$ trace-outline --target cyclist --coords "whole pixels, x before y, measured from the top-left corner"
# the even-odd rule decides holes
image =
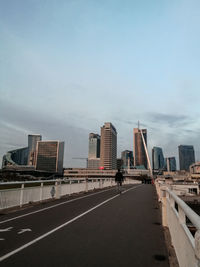
[[[122,183],[124,179],[123,175],[120,171],[120,169],[118,169],[118,171],[115,176],[115,182],[117,183],[118,193],[122,194],[121,193],[121,189]]]

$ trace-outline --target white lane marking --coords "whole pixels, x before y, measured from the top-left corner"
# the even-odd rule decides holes
[[[0,262],[19,252],[24,249],[28,247],[42,239],[46,237],[64,227],[75,221],[80,218],[94,210],[108,202],[114,199],[115,198],[121,196],[118,194],[104,201],[90,209],[83,213],[77,216],[61,225],[42,235],[35,239],[20,247],[6,254],[1,257],[0,258]],[[129,191],[137,188],[143,185],[139,185],[139,186],[129,188],[128,190],[123,191],[123,193],[125,193]]]
[[[29,232],[33,230],[30,229],[28,228],[26,229],[22,229],[17,233],[20,234],[21,234],[25,232]]]
[[[114,189],[112,188],[105,190],[94,193],[86,196],[80,197],[70,200],[60,203],[53,205],[49,207],[44,208],[39,210],[28,213],[14,217],[6,220],[0,221],[0,225],[1,224],[11,221],[24,217],[37,213],[53,208],[58,206],[63,205],[67,203],[74,202],[74,201],[89,197],[95,195],[105,192],[112,190]]]
[[[5,239],[4,238],[0,238],[0,241],[4,241]]]
[[[8,227],[10,228],[0,229],[0,232],[5,232],[9,231],[14,227]]]

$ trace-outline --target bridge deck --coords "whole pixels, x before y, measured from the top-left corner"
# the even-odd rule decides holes
[[[115,188],[72,198],[57,200],[53,202],[39,205],[10,214],[1,216],[0,221],[0,256],[1,266],[67,266],[71,267],[108,266],[132,266],[136,267],[151,266],[169,266],[163,232],[160,223],[160,215],[156,198],[155,189],[152,185],[141,184],[125,186],[123,194],[117,196]]]

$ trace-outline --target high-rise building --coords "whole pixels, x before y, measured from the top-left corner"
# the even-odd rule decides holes
[[[122,167],[122,159],[121,158],[117,158],[117,169],[121,169]]]
[[[162,148],[158,147],[153,147],[152,152],[152,160],[153,170],[160,170],[164,169],[165,162],[164,164],[164,158]]]
[[[42,136],[39,134],[32,134],[28,135],[28,165],[35,165],[36,163],[36,152],[37,142],[42,140]]]
[[[100,158],[100,136],[98,134],[90,133],[89,136],[89,148],[88,159]]]
[[[98,169],[100,165],[100,135],[94,133],[90,133],[89,136],[89,142],[88,159],[88,168],[91,169]]]
[[[117,161],[117,132],[114,126],[110,122],[106,122],[101,128],[101,137],[100,156],[100,167],[102,167],[105,169],[116,169]]]
[[[147,170],[147,157],[145,151],[144,144],[142,138],[140,130],[141,131],[142,131],[144,139],[146,145],[147,147],[147,130],[145,129],[134,128],[134,139],[133,143],[134,145],[133,149],[134,153],[134,166],[139,166],[143,165]]]
[[[122,164],[122,168],[126,169],[126,168],[134,166],[133,165],[133,151],[127,150],[123,151],[121,153]]]
[[[64,147],[64,142],[56,141],[39,141],[37,142],[36,155],[36,170],[46,171],[49,172],[62,174],[63,170]]]
[[[195,163],[195,155],[193,146],[189,145],[180,145],[179,147],[178,145],[179,154],[179,158],[180,170],[184,170],[189,171],[189,168],[191,164]]]
[[[176,158],[174,157],[167,157],[169,158],[165,158],[165,165],[168,172],[172,171],[176,171]]]

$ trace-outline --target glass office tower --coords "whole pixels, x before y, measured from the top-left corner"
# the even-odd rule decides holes
[[[30,134],[32,135],[28,135],[28,165],[35,165],[36,163],[36,152],[37,142],[42,140],[42,136],[39,134]]]
[[[191,164],[195,163],[195,154],[193,146],[189,145],[181,145],[178,147],[179,153],[179,158],[180,170],[184,170],[189,171],[189,168]]]
[[[38,141],[37,143],[36,156],[36,170],[46,171],[49,172],[62,174],[63,170],[64,149],[64,142],[54,141]]]
[[[124,150],[126,151],[121,152],[122,168],[126,169],[126,168],[134,166],[133,165],[133,151],[128,150]]]
[[[100,158],[100,135],[92,133],[90,133],[89,136],[89,148],[88,159]]]
[[[165,159],[165,164],[168,172],[169,171],[176,171],[176,158],[174,157],[169,157]]]
[[[152,152],[152,160],[153,170],[162,170],[164,167],[164,158],[162,148],[158,147],[153,147]]]
[[[98,169],[100,166],[100,142],[101,138],[100,135],[94,133],[90,133],[89,136],[89,142],[88,159],[88,168],[91,169]]]

